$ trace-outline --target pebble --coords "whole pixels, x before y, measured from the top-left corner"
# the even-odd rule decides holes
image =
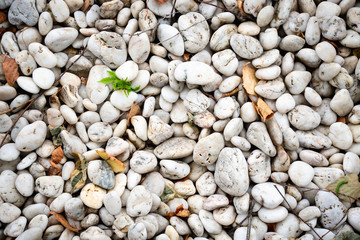
[[[29,26],[33,26],[37,24],[39,16],[39,14],[36,8],[35,4],[35,0],[24,0],[26,1],[18,0],[14,0],[9,9],[9,13],[8,16],[9,22],[13,25],[19,25],[23,23]]]
[[[208,65],[204,63],[196,61],[191,61],[193,62],[185,62],[178,65],[175,70],[174,75],[175,79],[178,81],[182,82],[186,81],[187,84],[191,84],[204,85],[208,84],[214,81],[215,75],[214,70]]]
[[[320,221],[322,225],[326,228],[331,228],[333,227],[340,222],[340,223],[346,221],[346,216],[344,219],[343,217],[346,213],[346,208],[333,193],[329,192],[319,191],[316,195],[315,199],[316,205],[320,210],[322,215],[320,217]]]
[[[230,40],[230,44],[232,48],[235,52],[237,54],[241,57],[247,59],[253,59],[259,57],[263,52],[263,48],[260,43],[256,38],[249,36],[241,34],[235,34],[233,35],[232,35]]]
[[[240,150],[235,148],[224,148],[220,153],[218,159],[216,163],[215,171],[214,175],[216,184],[225,192],[234,196],[240,196],[244,194],[247,190],[249,186],[248,167],[245,158]]]
[[[135,152],[130,160],[130,166],[132,170],[136,172],[136,173],[143,174],[150,172],[155,169],[155,168],[157,165],[157,161],[156,157],[153,153],[145,151],[139,151]]]
[[[270,209],[263,207],[258,211],[258,215],[260,219],[261,220],[265,223],[277,223],[282,221],[288,216],[288,212],[285,207],[279,206],[272,209]]]
[[[43,195],[47,197],[56,197],[60,195],[63,191],[64,184],[64,180],[59,176],[43,176],[38,178],[37,178],[35,182],[35,185],[38,191]]]
[[[16,189],[19,193],[25,197],[28,197],[32,195],[34,191],[34,179],[32,175],[27,173],[23,173],[18,175],[15,181],[15,185]]]
[[[30,53],[34,58],[37,64],[45,68],[51,68],[55,67],[57,63],[57,59],[55,55],[45,46],[39,43],[35,42],[32,42],[28,47],[28,49]]]
[[[219,133],[213,133],[203,138],[198,141],[194,148],[193,157],[194,162],[200,165],[205,166],[215,163],[218,158],[219,154],[221,150],[225,145],[224,139],[222,135]]]
[[[102,188],[106,189],[110,189],[114,187],[115,183],[115,178],[114,173],[111,168],[109,164],[105,161],[101,160],[95,160],[89,162],[87,170],[89,180],[96,185]]]
[[[102,188],[97,186],[92,183],[87,183],[82,189],[80,195],[80,197],[83,203],[87,206],[91,208],[98,209],[100,209],[103,204],[103,200],[106,194],[106,190],[102,189]]]
[[[62,28],[58,28],[50,31],[46,34],[45,41],[46,46],[52,51],[55,52],[60,52],[67,48],[69,46],[74,42],[78,35],[78,31],[76,29],[69,27],[66,27]]]
[[[195,141],[185,137],[176,137],[169,139],[157,146],[154,150],[154,154],[160,159],[176,159],[186,157],[192,154],[193,152],[194,147],[196,143]]]
[[[261,183],[257,184],[252,188],[251,193],[251,194],[256,201],[264,207],[266,208],[273,209],[279,206],[283,199],[284,198],[281,197],[285,195],[285,191],[283,187],[281,185],[273,183],[267,182],[265,183]],[[282,196],[281,196],[277,190],[278,189],[279,190],[282,195]]]
[[[28,152],[32,151],[36,149],[42,145],[46,137],[47,129],[47,127],[45,123],[41,121],[36,121],[31,124],[28,125],[23,128],[22,128],[17,137],[15,143],[16,147],[19,151]]]
[[[153,203],[152,199],[151,194],[144,186],[137,186],[132,190],[131,190],[126,206],[126,211],[130,216],[134,217],[143,216],[147,215],[150,211]]]
[[[307,186],[312,180],[314,176],[314,171],[313,169],[308,163],[300,161],[294,161],[290,166],[289,171],[288,169],[288,174],[291,180],[294,184],[298,186],[303,187]]]

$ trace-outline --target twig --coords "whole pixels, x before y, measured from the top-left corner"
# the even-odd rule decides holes
[[[280,191],[276,185],[274,185],[275,188],[281,196],[288,206],[289,207],[289,211],[292,213],[308,226],[314,233],[318,236],[319,240],[323,240],[322,236],[319,235],[312,226],[303,220],[299,215],[295,213],[291,207],[291,205],[289,203]]]
[[[248,218],[248,222],[247,231],[246,240],[250,240],[251,229],[251,225],[252,217],[253,207],[255,203],[251,198],[251,196],[250,194],[249,207]]]
[[[35,98],[32,98],[16,107],[12,108],[2,112],[0,112],[0,116],[1,115],[14,111],[18,110],[25,106],[25,105],[30,102]]]
[[[239,88],[238,87],[236,88],[230,92],[226,93],[223,94],[219,99],[230,96],[238,92],[239,92]]]
[[[334,227],[329,230],[324,234],[321,236],[323,237],[333,230],[337,228],[339,224],[343,221],[347,215],[347,213],[351,207],[351,206],[348,208],[347,208],[343,216],[340,220]],[[343,224],[346,222],[344,220]]]
[[[41,91],[35,98],[31,99],[29,103],[26,107],[19,115],[13,123],[11,127],[6,133],[0,145],[0,149],[2,147],[6,139],[6,138],[12,130],[18,121],[23,115],[26,111],[39,97],[43,95],[43,94],[46,90],[45,89]],[[59,76],[55,79],[54,84],[59,81],[64,74],[83,56],[87,48],[87,45],[86,45],[81,53],[78,58],[73,61]]]
[[[205,1],[201,1],[201,3],[203,3],[217,8],[221,9],[226,12],[230,12],[228,9],[221,7],[211,3]]]

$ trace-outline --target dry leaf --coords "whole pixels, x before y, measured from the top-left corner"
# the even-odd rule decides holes
[[[260,98],[258,98],[257,103],[256,109],[261,118],[265,120],[268,120],[273,117],[274,114],[270,107],[267,104],[267,103]]]
[[[346,124],[346,118],[344,117],[338,117],[337,120],[337,122],[341,122],[345,124]]]
[[[58,221],[65,227],[70,230],[74,232],[78,232],[79,230],[71,226],[63,215],[57,213],[52,211],[48,212],[53,215],[56,219]]]
[[[17,30],[14,26],[10,26],[5,28],[0,28],[0,36],[1,36],[6,32],[11,32],[15,33]]]
[[[360,56],[360,48],[357,48],[353,50],[353,55],[357,57],[358,59]]]
[[[18,68],[18,64],[16,63],[15,59],[8,57],[3,54],[2,53],[3,62],[1,63],[3,68],[4,75],[7,82],[10,86],[14,86],[15,83],[19,76]]]
[[[56,164],[60,163],[60,162],[64,156],[63,150],[62,149],[60,145],[59,147],[58,147],[52,152],[51,161],[55,163]]]
[[[255,86],[257,85],[258,81],[255,75],[255,69],[251,64],[250,66],[250,62],[248,62],[243,68],[242,72],[243,74],[243,87],[248,94],[255,95],[256,97]]]
[[[124,171],[126,167],[126,165],[119,160],[103,151],[100,151],[96,150],[96,151],[102,159],[106,161],[110,166],[115,173],[118,173]]]
[[[183,57],[185,61],[189,61],[190,57],[190,54],[188,53],[184,53]]]
[[[91,3],[91,0],[85,0],[83,6],[81,7],[81,11],[86,12],[86,11],[89,7]]]
[[[156,0],[158,3],[163,4],[168,0]]]
[[[243,7],[243,1],[241,0],[237,0],[238,6],[239,11],[244,15],[248,15],[248,14],[244,12]]]
[[[223,95],[219,98],[222,98],[230,96],[238,92],[239,92],[239,88],[236,88],[230,92],[222,94]]]
[[[161,201],[166,203],[167,202],[170,200],[171,200],[175,198],[175,192],[174,188],[170,184],[166,184],[165,188],[161,196],[160,197]]]
[[[84,156],[81,154],[74,152],[72,152],[71,155],[78,159],[75,164],[75,168],[71,174],[70,179],[71,184],[72,188],[71,193],[83,187],[85,184],[87,177],[86,171],[87,169],[87,163]]]
[[[354,232],[348,231],[344,232],[343,232],[338,235],[335,239],[336,240],[360,240],[360,235]]]
[[[181,204],[181,205],[177,207],[175,212],[169,212],[168,215],[170,217],[174,216],[183,217],[189,217],[191,213],[190,212],[188,209],[184,209],[183,206],[183,204]]]
[[[6,21],[7,20],[7,16],[4,12],[0,12],[0,24]]]
[[[358,179],[358,175],[354,173],[347,175],[338,179],[334,182],[328,185],[326,188],[327,189],[338,195],[339,198],[345,201],[353,203],[356,199],[360,198],[360,184]]]
[[[128,128],[130,125],[130,121],[132,117],[137,115],[141,113],[141,111],[140,106],[136,103],[135,103],[131,106],[127,120],[127,124]]]
[[[81,84],[86,86],[87,82],[88,79],[84,77],[79,78],[81,79]]]
[[[47,170],[47,176],[55,176],[60,174],[61,172],[61,168],[54,163],[55,162],[50,161],[50,164],[53,166],[49,166],[51,167]]]

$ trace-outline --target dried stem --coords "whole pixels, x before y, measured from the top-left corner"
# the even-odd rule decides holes
[[[274,185],[275,188],[281,196],[288,206],[289,207],[289,211],[292,213],[308,226],[314,233],[318,236],[319,240],[323,240],[322,236],[319,235],[312,226],[303,220],[299,215],[295,213],[291,207],[291,205],[289,203],[280,191],[276,185]]]
[[[29,103],[26,107],[19,115],[13,123],[11,127],[6,133],[0,145],[0,149],[2,147],[6,139],[6,138],[12,130],[18,121],[23,115],[26,111],[26,110],[30,108],[30,107],[39,97],[43,95],[46,90],[42,90],[37,96],[33,98],[26,102],[26,103],[30,102]],[[55,79],[54,84],[59,81],[64,74],[81,58],[84,54],[87,48],[87,45],[86,45],[81,53],[78,58],[73,61],[69,66]]]
[[[251,198],[251,196],[250,194],[249,207],[248,218],[248,222],[247,231],[246,240],[250,240],[251,229],[251,225],[252,217],[253,207],[255,203]]]

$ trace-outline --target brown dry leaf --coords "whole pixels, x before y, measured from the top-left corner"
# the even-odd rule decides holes
[[[47,176],[55,176],[60,174],[61,172],[61,168],[54,163],[55,162],[50,161],[50,164],[53,166],[49,166],[51,167],[47,170]]]
[[[71,226],[63,215],[57,213],[53,211],[48,212],[53,215],[56,219],[58,221],[65,227],[70,230],[74,232],[78,232],[79,230]]]
[[[166,0],[156,0],[158,3],[163,4],[168,1]]]
[[[219,98],[222,98],[230,96],[238,92],[239,92],[239,88],[236,88],[230,92],[226,93],[225,93]]]
[[[338,117],[337,120],[337,122],[341,122],[345,124],[346,124],[346,118],[344,117]]]
[[[248,15],[248,14],[244,12],[243,7],[243,1],[241,0],[237,0],[238,6],[239,11],[244,15]]]
[[[111,156],[107,153],[103,151],[100,151],[96,150],[96,151],[102,159],[106,161],[110,166],[115,173],[118,173],[124,171],[126,167],[126,165],[119,160],[112,156]]]
[[[242,71],[243,75],[243,87],[247,93],[253,95],[257,96],[256,92],[255,91],[255,86],[257,85],[258,81],[255,75],[255,69],[251,64],[250,66],[250,62],[248,62],[244,67]]]
[[[190,57],[190,54],[188,53],[184,53],[183,57],[185,61],[189,61]]]
[[[54,162],[56,164],[60,163],[60,162],[64,156],[64,155],[63,151],[60,145],[59,147],[58,147],[52,152],[51,161],[52,162]]]
[[[1,36],[6,32],[11,32],[15,33],[17,30],[14,26],[9,26],[11,27],[1,28],[0,29],[0,36]]]
[[[130,124],[130,121],[132,117],[137,115],[141,113],[141,111],[140,106],[136,103],[134,103],[134,105],[133,103],[129,112],[129,114],[127,120],[127,125],[129,128]]]
[[[81,11],[86,12],[86,11],[89,7],[91,3],[91,0],[85,0],[83,6],[81,7]]]
[[[3,68],[4,75],[7,82],[10,86],[14,86],[15,83],[19,76],[18,68],[18,64],[16,63],[15,59],[8,57],[3,54],[2,53],[3,62],[1,63]]]
[[[7,16],[4,12],[0,12],[0,24],[6,21],[7,20]]]
[[[183,209],[177,212],[179,213],[176,213],[176,216],[181,217],[185,217],[183,218],[188,217],[191,215],[191,214],[189,210],[187,209]]]
[[[358,175],[354,173],[347,175],[338,179],[334,182],[328,185],[326,188],[327,189],[338,195],[339,198],[345,201],[353,203],[355,200],[360,198],[360,183],[358,177]]]
[[[87,82],[88,79],[84,77],[79,78],[81,79],[81,84],[86,86]]]
[[[261,118],[265,120],[268,120],[273,117],[274,114],[270,107],[267,104],[267,103],[260,98],[258,98],[257,103],[256,109]]]

